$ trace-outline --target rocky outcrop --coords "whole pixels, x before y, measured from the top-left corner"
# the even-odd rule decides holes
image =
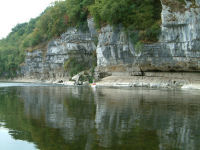
[[[70,56],[74,56],[81,63],[84,61],[90,64],[92,52],[96,50],[97,56],[97,63],[96,76],[101,78],[112,75],[121,76],[143,76],[149,74],[146,72],[200,72],[200,0],[192,1],[186,1],[186,4],[178,3],[182,6],[176,6],[174,0],[161,0],[162,8],[162,12],[161,17],[162,21],[161,28],[161,32],[158,43],[154,43],[141,45],[140,49],[136,48],[137,46],[133,44],[129,32],[125,32],[123,28],[119,25],[118,27],[112,27],[108,25],[100,29],[98,34],[95,28],[93,19],[88,19],[88,31],[85,32],[72,28],[62,35],[60,39],[56,39],[48,43],[47,50],[38,49],[32,52],[27,52],[25,63],[23,70],[25,76],[32,76],[33,78],[46,79],[51,79],[66,78],[68,75],[64,68],[64,63],[68,60]],[[159,76],[154,73],[154,77]],[[177,9],[176,7],[182,7]]]
[[[99,37],[99,41],[97,51],[98,64],[100,72],[104,71],[107,72],[126,72],[131,75],[136,73],[136,75],[138,71],[179,71],[189,72],[188,71],[196,72],[200,71],[200,13],[199,0],[196,1],[195,5],[188,1],[184,7],[184,11],[176,11],[171,8],[166,1],[167,0],[162,0],[162,15],[161,35],[158,42],[153,44],[147,44],[143,45],[142,50],[138,51],[136,50],[127,33],[125,33],[122,27],[116,27],[114,28],[109,25],[101,29]],[[167,1],[172,3],[174,1],[169,0]]]
[[[93,38],[95,34],[94,31],[92,33],[94,34],[92,34],[88,31],[83,32],[83,31],[73,28],[70,28],[66,33],[62,34],[60,39],[55,39],[48,43],[47,48],[48,49],[37,49],[31,52],[27,52],[26,54],[25,65],[23,68],[23,72],[26,77],[29,77],[36,78],[44,80],[51,79],[59,79],[66,78],[68,75],[66,71],[64,69],[64,64],[70,57],[74,57],[82,63],[85,62],[89,64],[90,64],[91,60],[91,56],[93,52],[97,49],[96,48]]]

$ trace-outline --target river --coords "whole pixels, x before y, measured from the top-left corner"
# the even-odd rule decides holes
[[[196,90],[149,89],[141,88],[134,88],[136,89],[126,88],[121,89],[115,88],[101,88],[79,87],[71,87],[42,84],[16,83],[0,83],[0,150],[7,150],[82,150],[110,149],[113,150],[197,150],[200,146],[200,92]]]

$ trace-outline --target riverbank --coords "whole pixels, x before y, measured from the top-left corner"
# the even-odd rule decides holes
[[[0,79],[0,82],[12,82],[27,83],[43,83],[56,84],[69,85],[73,86],[71,85],[74,85],[74,82],[72,81],[70,81],[67,79],[62,78],[58,79],[51,79],[43,80],[27,77],[19,77],[21,78],[7,79]]]
[[[104,87],[102,86],[111,87],[139,87],[158,88],[173,88],[192,89],[200,89],[200,73],[179,72],[178,72],[146,72],[144,76],[130,76],[123,74],[125,75],[115,75],[104,78],[101,81],[97,82],[97,86],[99,86]]]
[[[191,89],[200,89],[200,83],[190,82],[192,81],[187,80],[170,78],[158,77],[120,77],[120,78],[116,76],[109,76],[111,77],[107,77],[96,83],[96,86],[99,87],[138,87],[157,88],[172,88]]]
[[[181,72],[183,73],[177,72],[146,72],[144,76],[132,76],[125,74],[114,74],[110,76],[103,78],[97,82],[95,82],[95,86],[92,87],[137,87],[158,88],[167,88],[196,89],[200,89],[200,73],[189,73]],[[65,78],[54,79],[42,80],[26,77],[22,77],[24,78],[18,78],[7,80],[0,80],[0,81],[9,82],[13,82],[34,83],[43,83],[56,84],[60,84],[66,86],[73,86],[75,85],[75,81],[69,81],[69,79]],[[88,86],[90,84],[83,84]]]

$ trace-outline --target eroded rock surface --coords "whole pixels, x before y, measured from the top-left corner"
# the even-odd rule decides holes
[[[112,27],[108,25],[100,29],[99,33],[96,32],[93,19],[88,19],[88,31],[86,32],[72,28],[62,35],[60,39],[56,39],[48,43],[47,49],[46,51],[39,49],[32,52],[28,52],[26,56],[25,66],[23,68],[24,76],[32,76],[41,79],[56,78],[54,79],[67,77],[68,73],[64,71],[64,62],[72,55],[76,57],[80,62],[87,61],[89,64],[91,60],[91,55],[96,49],[97,57],[97,62],[98,66],[96,70],[98,76],[106,77],[110,75],[125,76],[144,76],[146,72],[153,72],[157,71],[166,72],[200,72],[200,0],[192,1],[186,1],[186,4],[180,9],[173,8],[175,5],[173,0],[161,0],[162,8],[162,12],[161,17],[162,21],[161,28],[161,34],[157,43],[147,44],[143,44],[141,51],[138,51],[130,38],[129,33],[125,32],[123,28],[119,25],[118,27]]]
[[[32,52],[27,52],[25,61],[25,65],[23,69],[25,76],[33,77],[34,78],[38,78],[46,80],[47,79],[53,79],[64,78],[68,76],[67,72],[64,69],[64,64],[71,56],[74,57],[80,61],[80,63],[85,62],[86,62],[90,63],[92,54],[96,49],[96,47],[93,40],[93,36],[89,31],[85,32],[78,30],[74,28],[70,28],[66,33],[62,34],[60,39],[56,39],[49,42],[46,50],[42,49],[37,49]]]
[[[137,52],[127,33],[125,33],[122,27],[113,28],[109,25],[101,29],[97,51],[98,65],[101,71],[106,69],[112,72],[116,72],[116,70],[108,69],[121,65],[119,66],[125,65],[121,72],[127,71],[130,75],[131,73],[139,70],[146,71],[191,71],[193,72],[200,71],[200,6],[199,8],[200,1],[198,0],[196,1],[195,5],[188,1],[183,11],[177,11],[173,10],[170,6],[166,5],[166,0],[162,2],[162,15],[161,35],[158,42],[153,44],[144,44],[142,51]],[[167,0],[169,1],[173,3],[173,1]]]

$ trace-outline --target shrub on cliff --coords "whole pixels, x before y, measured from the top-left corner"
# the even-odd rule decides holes
[[[26,37],[27,33],[30,29],[30,27],[28,23],[22,23],[24,24],[19,24],[15,27],[13,28],[11,33],[7,36],[7,38],[0,40],[0,78],[1,76],[6,77],[13,77],[17,74],[17,70],[18,70],[20,65],[24,60],[24,52],[21,45],[21,41]]]
[[[24,42],[24,46],[27,47],[32,47],[37,45],[45,41],[52,39],[54,37],[56,37],[61,36],[59,35],[67,30],[67,19],[68,17],[66,11],[66,1],[61,1],[59,2],[55,2],[53,6],[48,7],[41,15],[38,19],[35,25],[35,28],[31,34],[27,36],[27,37]]]
[[[90,13],[88,8],[93,4],[95,0],[67,0],[66,3],[67,10],[67,14],[69,18],[69,22],[68,22],[70,26],[73,26],[84,29],[87,29],[87,17],[88,17]]]
[[[66,31],[68,27],[73,26],[87,29],[87,17],[94,17],[95,22],[97,27],[99,28],[107,24],[114,25],[121,24],[129,31],[135,32],[139,33],[137,40],[141,42],[155,42],[159,33],[160,28],[157,22],[160,20],[161,6],[160,0],[93,0],[65,0],[63,1],[59,1],[50,6],[38,17],[34,19],[31,19],[28,23],[20,24],[13,28],[12,32],[4,39],[0,40],[0,76],[2,75],[13,76],[16,71],[24,59],[24,51],[28,49],[33,50],[36,46],[46,42],[52,39],[52,38],[59,37],[62,33]]]
[[[93,16],[97,27],[99,28],[104,25],[106,24],[115,25],[122,24],[127,30],[132,31],[143,31],[143,39],[145,39],[140,41],[146,41],[155,42],[159,34],[159,26],[157,23],[161,18],[161,5],[160,0],[143,0],[145,1],[137,0],[96,0],[94,4],[90,6],[90,12],[92,16]]]
[[[99,27],[104,24],[110,24],[112,25],[121,24],[125,27],[133,27],[136,29],[145,29],[154,24],[155,20],[159,20],[160,18],[161,7],[160,0],[142,0],[144,1],[138,0],[96,0],[94,4],[90,6],[90,12],[91,14],[94,18],[97,26]]]
[[[88,69],[88,65],[87,63],[83,61],[77,60],[78,59],[74,57],[70,57],[64,64],[64,67],[65,71],[69,72],[69,74],[71,77],[81,72],[82,71],[86,70]]]

